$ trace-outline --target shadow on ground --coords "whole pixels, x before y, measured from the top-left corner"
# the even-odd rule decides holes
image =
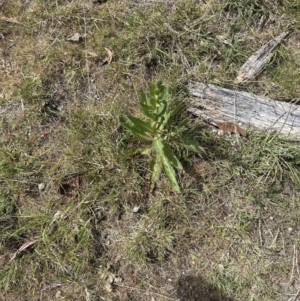
[[[209,284],[200,276],[187,275],[185,276],[181,276],[178,281],[177,286],[177,296],[180,301],[236,301],[230,297],[222,295],[222,294],[216,285]]]

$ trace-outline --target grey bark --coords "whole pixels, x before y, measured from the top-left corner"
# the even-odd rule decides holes
[[[249,58],[240,69],[237,76],[235,80],[235,83],[240,83],[249,80],[253,78],[258,74],[260,73],[267,63],[270,57],[272,52],[278,45],[282,40],[288,36],[289,32],[284,32],[279,35],[265,44],[257,51],[252,55]]]
[[[194,114],[201,117],[212,124],[216,125],[216,122],[232,122],[244,128],[253,127],[260,130],[269,131],[277,131],[282,137],[294,140],[300,140],[300,106],[296,104],[292,103],[283,102],[255,95],[245,92],[231,90],[212,85],[206,85],[202,83],[192,82],[187,85],[192,99],[191,106],[187,109]]]

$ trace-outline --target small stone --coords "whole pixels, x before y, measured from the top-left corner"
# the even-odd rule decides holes
[[[62,217],[63,213],[62,211],[57,211],[53,216],[53,222]]]
[[[39,185],[38,183],[38,188],[41,192],[42,191],[45,189],[45,184],[44,183],[40,183]]]
[[[104,289],[108,292],[112,292],[112,288],[111,283],[106,282],[104,286]]]
[[[114,283],[118,283],[117,284],[122,282],[122,278],[117,276],[115,276],[114,281]]]
[[[139,205],[136,205],[135,207],[134,205],[133,212],[136,213],[140,210],[140,206]]]
[[[67,38],[68,41],[75,42],[79,42],[85,38],[85,34],[81,34],[77,32],[77,33],[74,34],[68,37]]]

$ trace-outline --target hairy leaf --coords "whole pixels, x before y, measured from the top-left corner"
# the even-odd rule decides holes
[[[133,149],[125,153],[125,156],[128,157],[140,154],[141,155],[150,155],[151,152],[151,148],[136,148],[138,149]]]
[[[167,87],[160,81],[158,83],[150,85],[150,100],[152,104],[153,107],[157,106],[162,101],[169,103],[171,100],[171,96],[169,92]]]
[[[206,152],[199,144],[196,139],[193,138],[189,136],[182,136],[181,138],[181,142],[183,146],[187,149],[192,151],[196,153],[202,154],[206,154]]]
[[[148,96],[143,92],[141,94],[141,98],[140,102],[141,108],[144,114],[149,118],[154,121],[156,121],[155,111],[156,109],[157,108],[153,107]]]
[[[152,144],[153,149],[155,150],[158,155],[162,157],[163,155],[164,157],[163,149],[164,145],[163,144],[163,140],[160,138],[156,139],[155,139]]]
[[[176,177],[174,169],[170,163],[170,162],[167,158],[163,156],[161,159],[162,159],[162,163],[164,168],[165,173],[169,180],[173,189],[177,192],[180,193],[180,188],[178,183]]]
[[[141,92],[141,96],[140,103],[143,107],[143,105],[150,107],[152,107],[150,100],[148,96],[145,92]]]
[[[158,118],[164,116],[162,115],[166,114],[168,107],[168,105],[166,101],[162,100],[156,107],[155,113]]]
[[[163,153],[167,160],[168,159],[172,164],[172,165],[181,170],[183,167],[181,163],[174,153],[172,151],[168,145],[165,141],[162,141],[163,147]]]
[[[164,128],[164,127],[168,122],[171,116],[171,112],[167,112],[169,113],[165,113],[164,116],[160,117],[158,121],[158,125],[157,127],[161,132]]]
[[[161,174],[162,168],[162,160],[160,156],[156,155],[155,157],[154,155],[150,163],[150,169],[151,173],[150,182],[150,189],[149,187],[150,192],[152,192],[154,188],[156,182],[158,181]]]
[[[149,122],[147,122],[143,121],[138,118],[128,115],[122,115],[122,124],[128,129],[136,136],[139,138],[152,141],[154,136],[154,130]]]
[[[179,160],[172,151],[166,142],[159,138],[160,139],[155,139],[152,144],[152,145],[154,149],[157,153],[160,156],[165,158],[177,168],[179,169],[183,169],[181,162]]]

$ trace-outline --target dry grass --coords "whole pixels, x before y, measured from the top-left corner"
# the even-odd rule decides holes
[[[253,52],[268,39],[287,29],[291,31],[289,39],[278,48],[269,64],[256,81],[244,85],[242,89],[283,100],[299,99],[299,55],[299,1],[235,1],[231,0],[189,1],[70,1],[17,0],[0,2],[1,14],[7,18],[0,18],[1,77],[0,102],[0,300],[182,300],[186,301],[237,300],[296,300],[299,289],[299,171],[300,153],[298,145],[280,140],[276,137],[250,133],[248,139],[218,137],[191,115],[182,112],[198,129],[197,136],[208,154],[204,159],[186,152],[181,154],[186,167],[186,174],[177,176],[184,193],[178,195],[173,193],[166,178],[161,178],[153,195],[147,191],[149,181],[148,162],[143,158],[125,159],[124,152],[141,144],[120,126],[119,117],[121,113],[139,114],[137,103],[140,90],[146,90],[153,80],[165,80],[178,102],[187,99],[185,84],[190,79],[231,87],[238,69]],[[10,258],[23,244],[38,240],[21,252],[9,263]],[[80,42],[73,42],[66,39],[77,32],[85,36]],[[113,52],[112,62],[108,64],[106,47]],[[142,207],[138,213],[132,212],[135,205]]]

